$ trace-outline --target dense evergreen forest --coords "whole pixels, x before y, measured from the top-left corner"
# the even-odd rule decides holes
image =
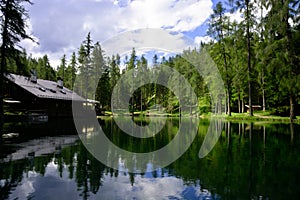
[[[58,77],[63,78],[65,87],[73,89],[86,98],[94,98],[99,101],[103,110],[110,110],[112,91],[120,77],[127,71],[132,69],[136,70],[136,77],[139,78],[139,72],[157,73],[156,69],[163,65],[173,68],[180,73],[189,81],[198,97],[200,114],[211,112],[211,106],[210,95],[203,79],[196,71],[191,63],[184,59],[185,55],[200,54],[203,49],[207,50],[217,65],[222,76],[226,90],[226,101],[225,112],[230,116],[231,112],[246,113],[245,104],[250,106],[249,114],[253,115],[252,105],[261,105],[263,111],[268,110],[277,115],[290,116],[291,119],[296,117],[300,99],[300,68],[299,64],[300,46],[299,1],[291,0],[274,1],[270,0],[253,1],[247,0],[228,0],[227,4],[218,3],[208,21],[209,26],[207,33],[212,39],[210,43],[203,44],[194,49],[186,49],[181,54],[167,58],[159,58],[156,54],[150,62],[143,56],[137,56],[136,51],[133,46],[131,54],[122,59],[118,53],[110,57],[105,56],[105,51],[98,42],[94,42],[89,32],[79,48],[70,55],[62,55],[60,67],[51,66],[47,54],[40,58],[35,58],[27,54],[26,50],[18,51],[17,56],[5,56],[7,61],[5,71],[29,76],[31,69],[37,70],[38,78],[54,80]],[[154,83],[145,85],[135,91],[130,103],[130,111],[144,111],[156,104],[162,105],[168,113],[177,113],[180,109],[178,100],[169,89]],[[229,12],[242,12],[242,19],[239,23],[230,18]],[[84,91],[89,87],[96,87],[96,97],[91,96]],[[76,77],[81,80],[81,84],[73,86]],[[97,85],[96,79],[97,75],[102,75]]]

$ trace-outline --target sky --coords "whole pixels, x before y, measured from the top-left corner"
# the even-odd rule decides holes
[[[80,45],[90,31],[94,43],[98,41],[102,43],[123,33],[139,29],[152,28],[181,33],[195,42],[195,46],[202,41],[208,41],[212,39],[206,36],[207,24],[207,20],[212,13],[213,6],[219,1],[215,0],[161,0],[157,1],[153,0],[32,0],[33,5],[26,6],[30,17],[28,21],[28,31],[35,39],[39,44],[33,43],[28,40],[22,41],[21,46],[25,48],[28,54],[32,54],[33,57],[41,57],[46,54],[49,56],[51,66],[55,68],[60,64],[60,60],[65,53],[69,61],[72,52],[78,52]],[[127,42],[131,47],[135,47],[135,39]],[[159,34],[151,37],[160,38]],[[182,45],[182,50],[187,46]]]

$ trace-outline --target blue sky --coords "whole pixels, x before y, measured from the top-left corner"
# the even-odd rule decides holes
[[[27,52],[35,57],[43,56],[44,54],[48,54],[52,66],[57,67],[63,54],[66,54],[68,59],[73,52],[77,52],[81,42],[85,39],[88,32],[90,32],[94,42],[98,41],[101,43],[121,33],[138,29],[151,28],[155,28],[182,33],[195,41],[195,46],[201,41],[207,41],[206,32],[207,26],[206,22],[212,11],[213,6],[220,1],[214,0],[160,0],[158,1],[152,0],[59,0],[33,0],[33,5],[27,7],[30,17],[28,24],[28,32],[32,34],[40,44],[38,46],[29,41],[23,41],[21,45],[26,48]],[[131,46],[134,47],[134,43],[130,43]]]

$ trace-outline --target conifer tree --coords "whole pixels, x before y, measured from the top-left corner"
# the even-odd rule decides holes
[[[0,0],[0,12],[1,16],[0,20],[1,34],[1,40],[0,54],[1,58],[0,73],[0,115],[3,120],[4,109],[3,111],[3,75],[6,71],[7,60],[12,58],[16,58],[19,52],[16,48],[16,44],[23,39],[29,39],[34,40],[26,32],[26,21],[29,16],[24,6],[24,3],[32,3],[28,0]]]

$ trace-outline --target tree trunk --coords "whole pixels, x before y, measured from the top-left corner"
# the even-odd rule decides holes
[[[253,122],[250,122],[249,136],[250,146],[250,151],[251,161],[252,159],[252,141],[253,127]]]
[[[245,132],[245,125],[243,121],[242,123],[242,136],[244,136]]]
[[[240,90],[238,87],[238,112],[241,113],[241,103],[240,94]]]
[[[225,114],[227,114],[227,101],[228,97],[226,93],[225,100],[225,106],[224,104],[225,108]]]
[[[294,95],[292,94],[290,94],[290,119],[291,121],[296,118],[295,113],[295,102]]]
[[[248,83],[249,107],[249,115],[252,116],[253,116],[252,103],[252,92],[251,69],[251,46],[250,25],[249,20],[250,22],[250,14],[249,7],[250,1],[248,0],[246,0],[246,11],[247,17],[246,15],[247,21],[247,42],[248,60],[248,64],[247,62],[248,68]]]
[[[227,103],[225,100],[225,113],[231,116],[231,111],[230,104],[231,100],[230,91],[230,84],[228,71],[228,67],[226,55],[226,51],[224,41],[224,36],[222,28],[221,27],[220,34],[220,43],[222,47],[222,52],[224,61],[224,65],[226,73],[226,79],[227,95],[228,95],[226,101],[227,99]],[[220,17],[220,21],[223,21],[223,17],[221,12],[219,16]],[[227,109],[226,107],[227,105]]]
[[[192,116],[192,102],[190,100],[190,116]],[[190,88],[190,96],[192,96],[192,88]]]
[[[227,130],[228,144],[227,142],[228,146],[228,149],[230,147],[231,135],[231,122],[228,122],[226,123],[228,127],[227,126]]]
[[[265,84],[264,69],[264,67],[263,65],[261,70],[262,76],[262,98],[263,110],[265,113],[266,109],[265,94],[265,86],[264,88]],[[262,21],[263,18],[263,1],[261,1],[260,8],[260,12],[261,10],[260,17]],[[261,32],[260,37],[262,42],[264,40],[263,31],[263,26],[261,26]]]
[[[230,103],[231,95],[229,90],[228,92],[228,103],[227,101],[228,105],[228,115],[231,116],[231,107]]]
[[[287,9],[287,12],[285,12],[285,17],[282,18],[285,20],[285,30],[287,42],[286,43],[286,51],[288,56],[291,61],[289,62],[291,62],[289,67],[294,66],[296,66],[298,63],[295,58],[296,56],[295,52],[291,46],[293,45],[292,42],[292,32],[289,23],[290,14],[289,9],[289,4],[286,4],[284,3],[288,1],[282,1],[282,4],[287,7],[282,9]],[[292,91],[293,85],[291,85],[289,86],[290,94],[290,120],[292,121],[296,118],[295,113],[295,97]],[[290,69],[289,73],[289,77],[292,77],[296,74],[294,74],[292,69]]]
[[[244,107],[245,107],[244,103],[244,99],[242,97],[242,113],[244,113]]]
[[[262,101],[263,105],[263,110],[265,113],[266,109],[266,105],[265,96],[265,91],[263,88],[263,93],[262,97],[263,103]]]
[[[142,87],[141,89],[140,93],[141,91],[140,96],[140,110],[142,113],[143,109],[143,98]]]
[[[291,139],[291,145],[293,145],[294,138],[295,130],[294,132],[295,128],[294,130],[294,124],[292,123],[290,123],[290,127]]]
[[[4,109],[3,104],[4,94],[3,87],[4,79],[3,81],[4,77],[4,73],[5,61],[5,49],[4,51],[2,47],[1,49],[1,62],[0,79],[0,124],[2,124],[4,120]]]
[[[181,106],[179,104],[179,116],[181,120],[181,113],[182,115],[181,110]]]
[[[215,105],[214,110],[215,108],[214,113],[217,114],[218,112],[219,107],[218,109],[219,103],[219,97],[217,97],[217,99],[215,101]]]
[[[222,114],[222,100],[221,96],[219,96],[218,103],[219,104],[218,109],[218,114]]]
[[[6,49],[8,33],[8,21],[4,13],[4,22],[2,35],[2,39],[1,52],[0,51],[1,55],[0,78],[0,123],[2,124],[4,120],[4,109],[3,105],[4,93],[3,89],[4,79],[4,73],[6,66]],[[8,5],[8,1],[6,5],[7,7]]]

